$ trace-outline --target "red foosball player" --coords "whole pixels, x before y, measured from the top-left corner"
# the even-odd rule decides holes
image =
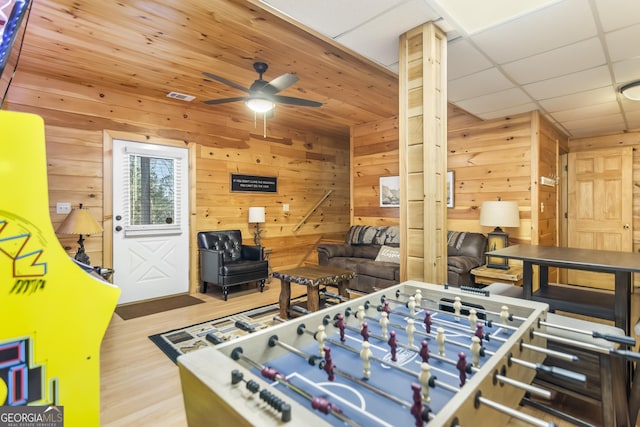
[[[459,371],[460,387],[464,386],[466,382],[466,367],[467,369],[466,355],[463,351],[458,354],[459,359],[456,365],[456,367]]]
[[[324,357],[325,361],[324,366],[323,368],[328,375],[329,382],[330,381],[334,381],[335,377],[334,370],[335,366],[332,361],[332,358],[330,350],[331,350],[329,347],[325,346],[324,349],[325,355]]]
[[[389,305],[389,301],[384,300],[386,301],[383,302],[382,311],[387,313],[387,318],[389,318],[390,320],[391,309]]]
[[[477,324],[477,328],[474,335],[480,339],[482,343],[482,341],[484,338],[484,327],[482,323],[478,322]]]
[[[388,341],[388,345],[390,346],[391,352],[391,360],[394,362],[398,361],[397,360],[396,352],[397,350],[397,345],[396,332],[393,330],[389,332],[390,337]]]
[[[431,326],[432,322],[431,317],[431,312],[427,310],[425,313],[424,324],[425,324],[425,328],[427,333],[431,333]]]
[[[368,323],[367,322],[363,322],[361,331],[360,333],[363,339],[363,341],[368,341],[369,335],[368,327]]]
[[[428,363],[429,357],[429,353],[428,344],[427,340],[423,340],[421,343],[421,348],[419,352],[420,357],[422,358],[422,362],[427,363]]]
[[[423,388],[418,384],[412,382],[411,388],[413,392],[413,404],[410,410],[415,419],[415,427],[422,427],[423,425],[422,415],[423,409],[421,390]]]
[[[340,334],[340,339],[341,343],[346,341],[345,334],[345,326],[344,317],[342,314],[338,314],[337,317],[337,322],[336,326],[338,327]]]

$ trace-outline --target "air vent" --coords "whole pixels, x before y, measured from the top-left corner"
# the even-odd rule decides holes
[[[195,96],[180,93],[171,91],[173,92],[167,93],[167,97],[181,100],[186,101],[191,101],[195,99]]]

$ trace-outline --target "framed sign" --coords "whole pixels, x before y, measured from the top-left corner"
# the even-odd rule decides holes
[[[254,192],[273,193],[277,193],[277,177],[260,176],[236,174],[231,173],[230,186],[231,192]]]

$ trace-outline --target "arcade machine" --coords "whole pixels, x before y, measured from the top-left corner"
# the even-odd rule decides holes
[[[35,411],[58,425],[87,427],[100,425],[100,345],[119,297],[119,289],[82,269],[67,254],[56,237],[50,218],[49,209],[44,124],[39,116],[0,110],[0,324],[0,409],[2,413]]]

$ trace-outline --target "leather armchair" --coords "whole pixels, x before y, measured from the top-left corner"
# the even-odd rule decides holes
[[[261,246],[242,245],[242,236],[240,230],[224,230],[218,231],[199,232],[197,237],[199,250],[200,278],[203,284],[201,292],[206,293],[208,284],[221,286],[223,290],[224,300],[227,300],[229,287],[255,281],[259,283],[260,291],[263,291],[265,282],[268,277],[268,261],[264,260],[263,250]]]
[[[447,245],[448,255],[447,259],[448,267],[448,284],[451,286],[473,286],[473,280],[470,273],[472,269],[481,265],[484,263],[484,254],[486,250],[487,242],[487,237],[480,233],[449,231],[447,237]]]

